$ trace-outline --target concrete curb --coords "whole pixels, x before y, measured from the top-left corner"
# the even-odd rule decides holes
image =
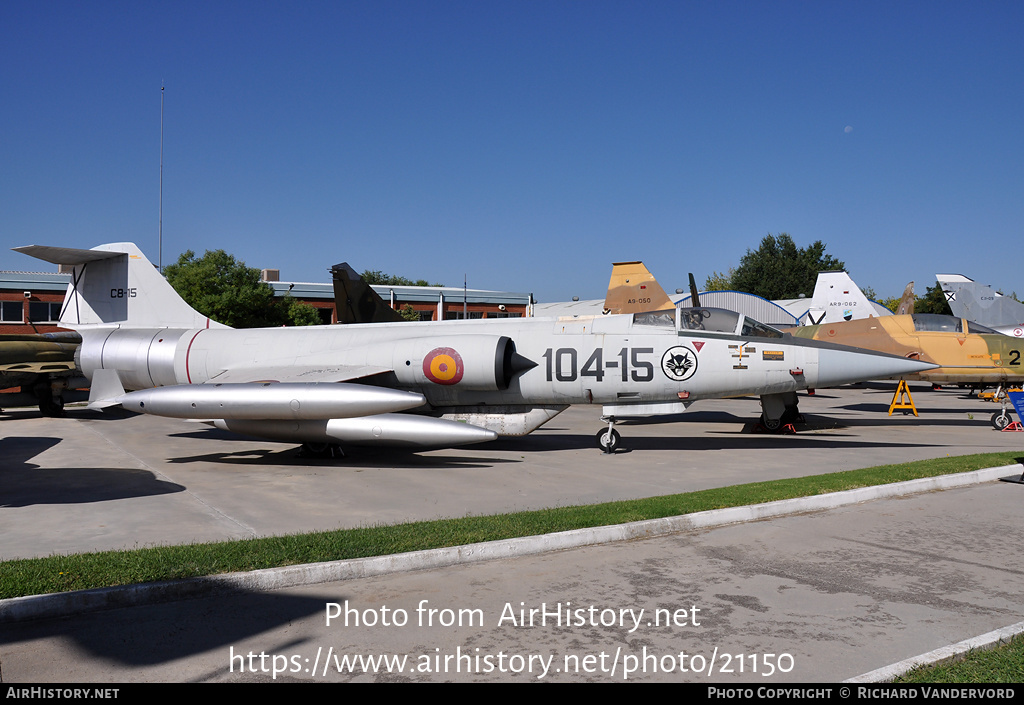
[[[605,543],[648,538],[794,514],[826,510],[873,500],[968,486],[995,480],[1005,475],[1024,472],[1020,464],[999,467],[813,496],[623,524],[385,556],[292,566],[179,580],[13,598],[0,600],[0,624],[212,595],[235,591],[263,591],[401,572],[536,554]]]
[[[844,681],[844,683],[872,683],[889,682],[919,666],[930,666],[955,660],[970,651],[994,648],[1002,643],[1007,643],[1015,636],[1024,632],[1024,622],[1019,622],[1013,625],[992,631],[985,634],[934,650],[925,654],[898,662]]]

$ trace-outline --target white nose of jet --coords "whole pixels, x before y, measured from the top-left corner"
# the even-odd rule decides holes
[[[818,349],[817,382],[813,381],[811,375],[807,374],[808,387],[828,387],[868,380],[877,380],[904,377],[939,367],[934,364],[871,351],[837,346]]]

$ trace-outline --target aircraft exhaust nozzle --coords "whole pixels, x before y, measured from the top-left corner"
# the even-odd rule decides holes
[[[867,380],[879,380],[909,376],[939,367],[932,363],[909,359],[893,355],[852,348],[837,346],[833,348],[819,348],[818,353],[817,381],[808,380],[808,387],[827,387]]]
[[[538,363],[523,356],[516,352],[512,352],[509,367],[512,377],[520,373],[536,367]]]
[[[493,431],[465,423],[430,417],[407,414],[381,414],[379,415],[345,419],[280,421],[244,420],[215,420],[214,426],[223,430],[273,440],[298,443],[336,443],[350,445],[428,449],[448,447],[495,440],[499,434]]]
[[[169,386],[135,391],[119,396],[114,400],[130,411],[174,418],[207,419],[284,420],[323,420],[375,415],[412,409],[425,404],[422,394],[385,388],[345,383],[247,383],[229,384],[225,383]]]

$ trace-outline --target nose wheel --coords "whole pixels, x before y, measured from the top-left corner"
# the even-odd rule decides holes
[[[994,413],[991,418],[991,422],[994,428],[1001,431],[1009,425],[1012,421],[1007,411],[1004,410],[999,412]]]
[[[608,421],[608,428],[602,430],[597,433],[596,438],[598,446],[604,453],[609,454],[614,453],[619,446],[620,442],[620,434],[613,428],[615,421],[614,417],[601,418]]]

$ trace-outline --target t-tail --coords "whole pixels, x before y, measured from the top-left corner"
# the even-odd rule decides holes
[[[89,250],[35,245],[13,248],[19,252],[59,265],[73,266],[72,279],[68,288],[60,318],[61,325],[75,329],[95,327],[144,328],[226,328],[223,324],[217,323],[189,306],[133,243],[110,243]]]

